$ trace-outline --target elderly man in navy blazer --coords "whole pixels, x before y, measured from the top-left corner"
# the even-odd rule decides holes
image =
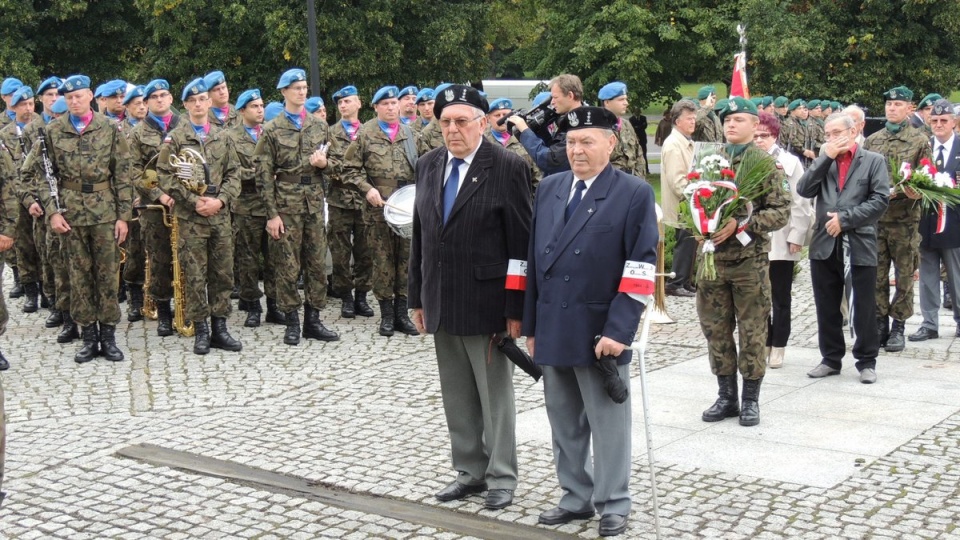
[[[435,496],[441,501],[450,501],[488,490],[484,503],[487,509],[502,509],[511,503],[518,476],[515,434],[516,417],[512,379],[513,365],[494,344],[507,333],[514,338],[520,337],[523,304],[522,275],[508,281],[508,267],[521,265],[525,261],[531,215],[530,168],[523,159],[482,137],[487,123],[488,104],[475,88],[455,84],[436,94],[434,110],[446,146],[431,151],[418,160],[412,243],[408,277],[409,301],[417,331],[434,334],[443,403],[451,441],[453,465],[458,477]]]
[[[658,234],[653,189],[639,178],[612,168],[608,159],[618,141],[613,131],[618,119],[613,113],[597,107],[579,107],[561,118],[561,129],[567,130],[566,149],[572,171],[549,176],[541,182],[535,202],[527,269],[528,276],[523,323],[528,349],[543,368],[545,403],[551,427],[556,469],[563,494],[557,507],[540,514],[539,523],[551,525],[592,517],[598,510],[602,516],[598,532],[603,536],[620,535],[626,528],[631,505],[629,486],[631,455],[631,398],[618,405],[605,391],[597,360],[602,356],[616,356],[619,377],[629,385],[630,344],[634,338],[645,303],[652,298]],[[590,457],[591,439],[594,458]]]
[[[845,248],[849,258],[853,289],[853,320],[856,336],[852,352],[863,384],[876,383],[876,360],[879,349],[874,288],[877,270],[877,223],[888,206],[889,188],[888,163],[882,155],[865,150],[855,143],[856,132],[854,119],[843,113],[834,113],[825,121],[825,153],[818,157],[797,184],[797,193],[803,197],[816,198],[814,233],[809,250],[810,267],[817,315],[818,337],[822,361],[807,374],[813,379],[839,374],[845,352],[842,316],[840,309],[845,283]]]

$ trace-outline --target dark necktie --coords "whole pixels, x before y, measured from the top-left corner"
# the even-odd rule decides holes
[[[938,154],[936,158],[935,165],[937,170],[940,171],[944,168],[944,146],[940,144]]]
[[[566,208],[564,217],[566,223],[574,213],[581,202],[583,193],[586,188],[585,182],[582,180],[578,180],[574,187],[574,195]]]
[[[443,222],[446,224],[455,202],[457,196],[460,180],[459,167],[465,161],[459,158],[453,158],[451,162],[452,166],[451,171],[444,186],[443,195]]]

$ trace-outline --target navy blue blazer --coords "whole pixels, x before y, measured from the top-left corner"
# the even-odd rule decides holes
[[[535,199],[528,257],[527,288],[524,307],[523,334],[536,338],[535,361],[539,364],[555,366],[585,366],[595,361],[594,336],[602,335],[628,345],[634,340],[643,309],[641,303],[618,290],[625,264],[627,260],[656,264],[656,248],[659,236],[656,219],[654,191],[646,182],[608,165],[584,194],[582,202],[565,225],[564,214],[573,182],[573,172],[565,172],[549,176],[540,183]],[[622,364],[630,363],[631,353],[627,348],[618,360]]]
[[[919,230],[921,234],[921,247],[929,249],[951,249],[960,247],[960,209],[956,206],[948,205],[946,215],[946,229],[941,233],[936,233],[937,213],[925,211],[919,223]],[[960,137],[955,137],[950,154],[946,159],[942,172],[947,172],[956,182],[960,169]],[[935,139],[931,138],[932,148],[935,148]]]

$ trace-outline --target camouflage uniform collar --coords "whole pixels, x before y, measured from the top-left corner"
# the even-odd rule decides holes
[[[885,125],[886,130],[895,135],[899,133],[905,129],[909,124],[909,120],[905,120],[901,123],[897,124],[887,121]]]

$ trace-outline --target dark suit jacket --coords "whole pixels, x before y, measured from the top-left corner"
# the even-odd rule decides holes
[[[929,249],[950,249],[960,247],[960,208],[948,205],[946,211],[946,228],[942,233],[936,234],[937,218],[937,212],[925,211],[919,224],[919,228],[921,235],[921,247]],[[945,162],[942,172],[949,173],[956,183],[958,170],[960,170],[960,137],[955,137],[952,149]],[[931,139],[931,148],[935,148],[934,143],[935,139]],[[937,157],[934,152],[933,159]]]
[[[418,160],[412,246],[409,262],[408,301],[410,308],[423,308],[426,329],[434,334],[440,326],[451,335],[473,335],[490,334],[506,330],[506,318],[520,320],[523,309],[523,291],[505,291],[508,259],[525,260],[531,215],[530,167],[522,158],[484,139],[464,178],[447,223],[443,224],[443,185],[448,150],[444,147],[430,151]]]
[[[565,225],[564,213],[573,183],[573,172],[564,172],[545,178],[538,187],[530,239],[527,287],[523,320],[524,335],[536,337],[535,360],[538,364],[557,366],[585,366],[594,362],[594,336],[602,335],[628,345],[633,342],[643,308],[641,303],[618,290],[626,260],[656,264],[656,246],[659,239],[653,189],[645,182],[608,165],[585,193],[579,206]],[[631,354],[629,348],[620,355],[619,363],[630,363]]]
[[[838,239],[831,236],[826,232],[827,212],[839,212],[842,234],[847,236],[850,246],[851,265],[875,266],[877,262],[877,235],[876,224],[888,206],[890,183],[887,159],[880,154],[866,150],[858,146],[853,158],[842,192],[838,188],[838,167],[835,160],[825,154],[818,157],[797,183],[797,194],[807,198],[816,198],[816,214],[813,237],[809,250],[809,259],[814,260],[827,260],[832,254]]]

